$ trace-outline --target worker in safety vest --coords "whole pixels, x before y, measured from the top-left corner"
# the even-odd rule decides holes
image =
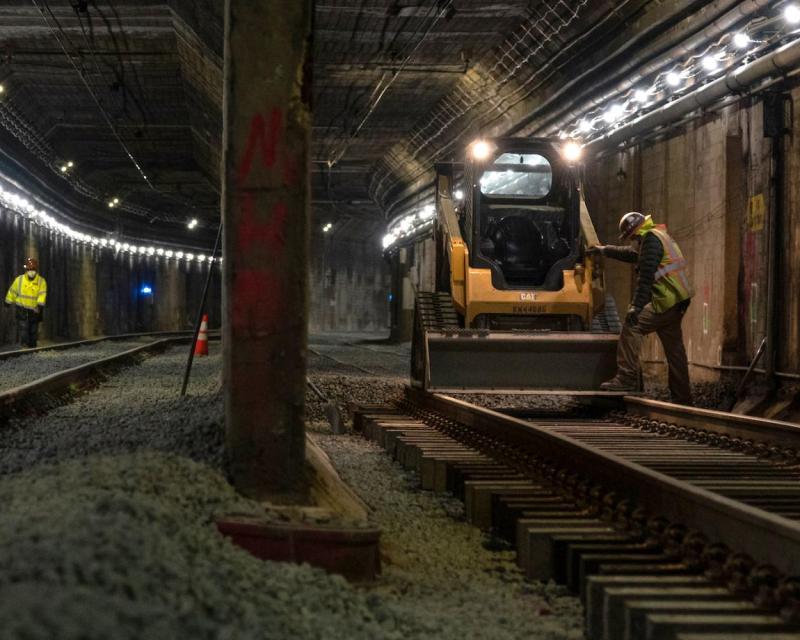
[[[598,246],[588,249],[588,253],[598,253],[613,259],[637,264],[637,283],[619,340],[617,357],[618,371],[613,379],[602,384],[601,389],[608,391],[637,391],[640,371],[639,356],[643,336],[656,332],[663,346],[667,360],[669,389],[673,402],[688,405],[692,403],[687,357],[684,345],[681,324],[693,294],[689,281],[686,260],[676,242],[670,237],[664,225],[656,225],[650,217],[637,212],[629,212],[621,218],[619,225],[621,240],[633,240],[633,246]]]
[[[25,273],[14,280],[5,297],[5,305],[16,306],[16,312],[18,332],[18,341],[27,347],[32,348],[37,346],[38,325],[42,318],[47,296],[47,285],[45,280],[38,272],[38,262],[35,258],[29,257],[24,264]]]

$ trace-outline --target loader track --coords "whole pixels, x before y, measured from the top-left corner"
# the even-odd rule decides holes
[[[800,638],[800,523],[800,458],[795,454],[799,428],[789,425],[632,399],[629,412],[618,412],[600,419],[552,418],[523,420],[450,398],[408,388],[405,399],[395,407],[365,408],[354,422],[367,437],[377,441],[402,464],[418,471],[423,490],[450,491],[465,500],[468,521],[516,544],[518,562],[528,577],[564,583],[582,596],[586,606],[587,636],[593,640],[625,638],[630,640],[690,637],[677,634],[716,633],[728,638]]]
[[[429,292],[417,292],[416,301],[421,329],[425,331],[440,331],[459,328],[460,320],[453,306],[450,294]]]

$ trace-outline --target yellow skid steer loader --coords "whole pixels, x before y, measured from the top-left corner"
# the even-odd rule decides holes
[[[568,160],[577,161],[578,146],[558,139],[509,139],[479,140],[470,146],[463,168],[462,188],[455,198],[454,165],[437,165],[435,237],[437,253],[436,291],[417,293],[412,348],[412,385],[439,392],[596,392],[601,382],[613,377],[620,321],[612,298],[606,297],[604,278],[598,259],[585,254],[586,247],[599,243],[580,188],[578,169]]]

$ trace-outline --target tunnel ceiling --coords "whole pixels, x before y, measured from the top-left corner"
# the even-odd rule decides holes
[[[433,161],[455,157],[461,144],[478,132],[510,129],[546,89],[568,78],[571,70],[643,27],[661,21],[665,28],[710,5],[729,7],[736,2],[690,2],[575,0],[317,0],[314,31],[313,193],[317,216],[347,225],[351,235],[368,235],[403,194],[430,171]],[[0,100],[0,165],[96,222],[138,226],[154,225],[186,235],[185,221],[196,216],[207,233],[218,221],[221,132],[223,21],[223,0],[197,0],[89,2],[85,13],[72,8],[78,0],[16,0],[0,2],[0,81],[6,88]],[[67,160],[75,163],[65,174],[60,169]],[[112,198],[120,198],[119,207],[106,208]]]

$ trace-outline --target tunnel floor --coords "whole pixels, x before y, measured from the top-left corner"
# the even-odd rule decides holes
[[[360,588],[310,567],[259,561],[233,546],[215,531],[213,517],[227,513],[274,516],[260,504],[237,496],[225,478],[222,429],[221,359],[218,345],[212,344],[212,356],[197,360],[187,400],[177,398],[186,349],[177,347],[118,373],[96,389],[43,415],[14,418],[0,434],[0,501],[5,515],[0,521],[0,620],[4,638],[217,638],[221,637],[376,638],[577,638],[583,635],[579,602],[556,586],[525,581],[514,564],[513,553],[464,523],[461,503],[418,490],[416,481],[371,444],[353,435],[332,435],[313,393],[309,395],[308,428],[343,476],[371,507],[373,520],[383,529],[383,574],[375,585]],[[398,394],[406,379],[408,345],[390,346],[377,335],[337,334],[310,338],[309,376],[333,403],[380,402]]]

